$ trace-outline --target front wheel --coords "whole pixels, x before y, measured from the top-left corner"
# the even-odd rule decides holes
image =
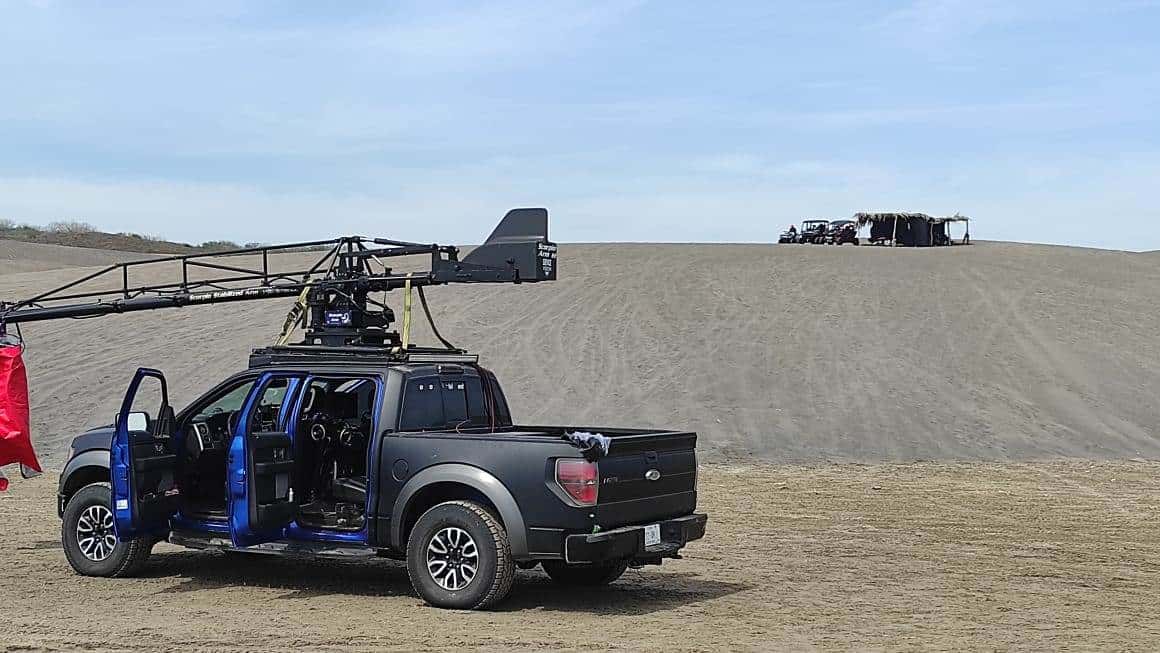
[[[600,586],[609,584],[621,577],[628,567],[628,560],[599,563],[570,565],[562,561],[546,561],[542,563],[543,569],[554,582],[565,585],[574,586]]]
[[[436,607],[473,610],[490,608],[504,599],[510,592],[515,576],[515,565],[506,531],[497,518],[483,506],[470,501],[451,501],[434,506],[420,517],[408,538],[407,551],[408,572],[413,588],[428,603]]]
[[[66,558],[76,573],[87,576],[112,577],[130,576],[139,570],[149,557],[156,540],[146,538],[125,542],[118,540],[113,529],[113,514],[111,508],[111,493],[109,487],[103,484],[92,484],[81,489],[71,497],[64,511],[62,525],[62,543]]]

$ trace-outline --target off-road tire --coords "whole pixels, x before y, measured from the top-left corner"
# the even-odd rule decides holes
[[[109,577],[128,577],[139,571],[146,562],[157,540],[151,537],[135,539],[127,542],[118,541],[109,554],[99,561],[90,559],[82,552],[77,531],[78,523],[85,511],[94,506],[102,506],[111,511],[111,492],[107,483],[97,483],[83,487],[70,498],[65,508],[62,521],[62,545],[68,562],[78,574],[86,576]]]
[[[629,566],[628,560],[589,564],[568,564],[562,561],[555,560],[542,562],[542,567],[549,577],[556,583],[569,586],[584,586],[591,587],[607,585],[619,579]]]
[[[499,603],[510,593],[515,577],[515,565],[506,531],[496,516],[479,504],[471,501],[458,500],[438,504],[423,514],[416,523],[408,539],[406,554],[409,577],[415,592],[430,605],[443,608],[474,610],[488,609]],[[448,528],[461,529],[469,534],[478,553],[478,562],[474,576],[464,587],[454,591],[441,586],[428,567],[428,550],[436,536]]]

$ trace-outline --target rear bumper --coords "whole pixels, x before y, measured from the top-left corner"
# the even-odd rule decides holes
[[[659,544],[645,547],[645,524],[629,526],[587,535],[572,535],[565,538],[564,557],[566,562],[579,564],[625,559],[647,561],[678,557],[679,550],[689,542],[702,538],[705,534],[707,514],[691,514],[686,516],[659,522],[661,539]]]

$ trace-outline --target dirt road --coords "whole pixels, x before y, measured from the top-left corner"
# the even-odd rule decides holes
[[[496,612],[456,613],[425,607],[413,596],[400,563],[307,562],[195,552],[159,544],[143,578],[116,581],[73,576],[60,549],[51,478],[15,483],[12,492],[0,496],[0,561],[0,649],[256,650],[272,648],[302,650],[589,649],[657,650],[884,649],[1157,649],[1160,635],[1160,463],[1067,463],[832,465],[816,467],[710,467],[701,477],[702,507],[712,515],[708,538],[688,548],[686,559],[629,575],[603,590],[568,591],[554,586],[538,571],[523,573],[509,601]]]

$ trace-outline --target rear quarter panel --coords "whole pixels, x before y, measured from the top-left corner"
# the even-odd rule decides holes
[[[385,436],[378,469],[379,489],[378,513],[380,538],[391,531],[392,520],[402,520],[404,515],[394,513],[395,500],[409,480],[438,465],[466,465],[483,471],[496,478],[514,498],[524,522],[530,554],[554,554],[551,543],[562,538],[564,531],[581,532],[590,530],[594,522],[590,510],[567,505],[549,489],[556,458],[580,456],[577,448],[553,436],[509,434],[461,434],[441,433],[396,433]]]

